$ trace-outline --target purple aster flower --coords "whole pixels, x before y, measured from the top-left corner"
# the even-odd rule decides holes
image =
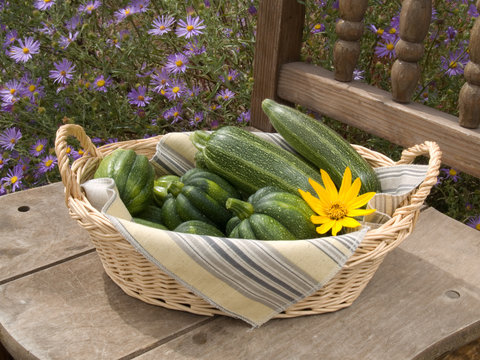
[[[16,41],[18,37],[18,34],[16,30],[11,30],[5,35],[5,39],[3,44],[3,48],[6,49]]]
[[[22,164],[17,164],[13,169],[9,169],[7,173],[7,176],[2,178],[0,181],[4,182],[3,186],[12,186],[11,191],[14,192],[21,187],[23,175]]]
[[[353,79],[356,80],[364,80],[364,75],[365,71],[363,70],[355,69],[353,72]]]
[[[321,33],[325,31],[325,27],[324,24],[319,23],[315,23],[311,28],[310,32],[313,34]]]
[[[167,62],[165,66],[165,69],[170,73],[176,74],[182,72],[180,73],[185,73],[185,72],[187,68],[186,64],[188,64],[188,59],[185,55],[181,53],[171,55],[167,58]]]
[[[465,210],[470,211],[474,210],[473,209],[473,204],[467,201],[465,204]]]
[[[113,82],[110,77],[105,78],[103,75],[100,75],[94,80],[93,87],[96,91],[107,92],[107,88],[111,86]]]
[[[253,16],[257,14],[257,10],[255,6],[253,5],[251,5],[248,9],[249,14]]]
[[[168,72],[164,69],[162,69],[160,73],[155,73],[152,77],[152,79],[150,85],[154,86],[155,87],[151,90],[157,93],[161,93],[162,90],[166,89],[167,85],[168,87],[171,81],[169,77]]]
[[[160,18],[160,16],[155,19],[152,23],[153,28],[147,32],[149,33],[147,34],[156,35],[162,35],[172,30],[172,25],[173,25],[175,21],[173,17],[169,16],[163,16],[163,14]]]
[[[132,0],[130,4],[130,6],[134,8],[135,10],[135,12],[146,12],[148,9],[148,5],[149,7],[150,0]]]
[[[101,6],[101,1],[96,0],[94,1],[90,1],[83,5],[80,5],[78,9],[80,13],[81,12],[84,12],[90,14],[96,9]]]
[[[73,78],[73,74],[75,66],[70,61],[66,59],[62,59],[62,62],[54,63],[54,65],[56,69],[54,70],[50,70],[50,74],[49,78],[50,78],[54,79],[54,83],[59,83],[65,85]]]
[[[182,20],[178,21],[178,26],[176,30],[176,36],[181,37],[189,38],[193,36],[196,36],[204,32],[200,31],[206,27],[203,25],[203,21],[198,17],[193,18],[188,14],[186,21]]]
[[[165,111],[163,115],[165,119],[170,120],[171,124],[173,124],[183,119],[181,115],[182,115],[182,104],[180,103],[178,103],[175,107],[171,108],[166,111]]]
[[[35,103],[36,99],[39,98],[43,98],[45,95],[44,88],[41,84],[42,78],[40,77],[36,79],[32,79],[28,76],[26,75],[22,78],[22,82],[25,90],[24,91],[25,95],[29,97],[31,102],[31,103]]]
[[[454,182],[457,182],[460,178],[460,177],[455,169],[451,168],[442,168],[441,171],[445,176],[446,179],[450,179]]]
[[[18,41],[21,47],[16,46],[12,46],[9,52],[9,56],[13,59],[18,63],[22,62],[24,63],[31,59],[33,54],[39,53],[40,45],[39,41],[34,40],[33,37],[28,37],[23,40],[19,39]]]
[[[206,8],[210,8],[211,5],[209,0],[204,0],[204,5]]]
[[[471,217],[467,223],[467,225],[475,229],[480,231],[480,215],[479,215],[475,217]]]
[[[450,53],[448,58],[443,56],[441,58],[441,62],[442,68],[446,70],[445,74],[449,76],[454,76],[463,74],[464,68],[468,61],[468,58],[465,51],[459,48],[456,52]]]
[[[8,150],[13,150],[15,146],[22,136],[22,134],[20,130],[15,127],[14,127],[6,129],[4,132],[3,131],[0,135],[0,145],[3,149]]]
[[[445,31],[446,33],[446,38],[444,42],[447,44],[454,40],[454,39],[458,33],[458,31],[454,28],[452,26],[448,26],[447,30]]]
[[[56,164],[57,164],[57,160],[56,156],[52,155],[47,155],[47,156],[43,158],[41,162],[37,165],[37,170],[36,177],[39,177],[44,174],[54,169]]]
[[[187,89],[186,92],[188,95],[188,97],[193,98],[199,95],[201,91],[201,88],[198,86],[193,86],[192,89]]]
[[[27,172],[30,166],[31,159],[30,158],[26,156],[22,156],[18,161],[18,166],[19,164],[24,174]]]
[[[382,36],[384,33],[384,29],[380,28],[377,28],[375,25],[371,24],[370,23],[369,28],[370,30],[378,36]]]
[[[25,94],[25,89],[22,83],[14,79],[6,83],[0,90],[0,96],[3,102],[13,103],[17,101]]]
[[[121,47],[122,41],[128,38],[130,34],[130,31],[125,29],[120,31],[119,32],[117,36],[116,36],[112,39],[107,39],[106,43],[114,45],[115,47],[120,49]]]
[[[230,71],[229,69],[227,76],[225,77],[222,75],[219,76],[220,80],[225,83],[226,81],[230,82],[234,80],[238,77],[239,74],[237,70],[231,69]]]
[[[199,126],[197,125],[202,122],[204,118],[204,113],[202,112],[199,112],[195,113],[191,120],[189,122],[190,125],[195,127]]]
[[[209,106],[209,107],[211,111],[215,111],[221,108],[222,108],[222,106],[218,104],[213,104]]]
[[[171,84],[171,85],[166,88],[165,95],[170,101],[176,100],[181,98],[185,93],[185,85],[183,81],[179,80],[174,80]]]
[[[243,112],[237,117],[237,122],[242,123],[246,123],[250,121],[250,111],[248,110]]]
[[[70,32],[68,36],[61,36],[59,40],[59,45],[60,45],[62,49],[66,49],[73,41],[75,41],[79,33],[78,31],[73,34]]]
[[[191,41],[185,45],[184,49],[186,50],[186,55],[188,56],[199,55],[206,52],[206,50],[205,46],[203,46],[199,48],[198,45],[198,40],[196,39],[192,41]]]
[[[44,34],[47,35],[51,36],[56,33],[56,28],[51,24],[50,24],[43,22],[42,23],[42,27],[37,29],[39,32]]]
[[[234,98],[235,97],[235,93],[232,91],[228,89],[223,89],[218,92],[217,97],[216,95],[217,100],[222,100],[226,101]]]
[[[31,147],[29,152],[32,156],[37,157],[44,153],[45,151],[45,147],[47,144],[48,140],[46,139],[38,139]]]
[[[120,22],[129,16],[134,14],[136,11],[136,9],[135,8],[131,6],[127,6],[127,7],[115,11],[114,15],[116,18],[118,23],[119,22]]]
[[[34,7],[39,10],[46,10],[53,6],[54,5],[56,0],[35,0]]]
[[[70,31],[74,31],[82,22],[82,18],[78,15],[76,15],[73,17],[65,23],[65,27]]]
[[[473,2],[471,5],[470,3],[467,13],[470,17],[475,18],[479,16],[478,9],[477,9],[475,4]]]
[[[5,158],[3,153],[0,153],[0,170],[5,166],[10,159],[9,158]]]
[[[375,48],[375,54],[379,57],[395,58],[396,54],[395,53],[395,46],[399,39],[399,37],[394,35],[385,36],[385,35],[382,37],[383,41],[378,44]]]
[[[146,86],[140,86],[137,88],[132,88],[130,92],[127,94],[128,100],[129,98],[129,103],[135,105],[139,107],[143,107],[147,105],[152,99],[152,97],[146,95],[147,90]]]

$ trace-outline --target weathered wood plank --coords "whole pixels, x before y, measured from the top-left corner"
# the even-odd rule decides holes
[[[0,266],[0,284],[10,279],[46,266],[69,257],[78,255],[87,251],[92,251],[93,247],[88,237],[88,233],[70,218],[64,202],[64,188],[61,182],[50,185],[7,195],[0,197],[0,206],[2,213],[0,220]]]
[[[96,359],[116,359],[141,353],[173,336],[212,318],[203,317],[183,312],[170,310],[146,304],[125,294],[106,274],[96,253],[92,253],[8,283],[0,287],[0,339],[12,356],[19,359]]]
[[[458,125],[458,118],[432,108],[417,103],[407,104],[401,104],[392,100],[388,92],[358,81],[344,83],[334,80],[332,72],[312,65],[297,62],[283,65],[280,74],[278,88],[278,96],[290,102],[303,105],[310,109],[378,136],[405,147],[421,143],[427,140],[432,140],[438,143],[443,153],[442,161],[458,170],[480,177],[480,157],[472,155],[480,152],[480,129],[466,129]]]
[[[241,321],[222,317],[138,357],[139,360],[159,359],[166,358],[173,360],[182,359],[307,359],[356,360],[360,359],[379,360],[433,359],[446,351],[463,345],[480,336],[480,273],[478,232],[449,218],[433,209],[429,209],[421,214],[415,231],[400,247],[389,254],[368,286],[352,306],[339,312],[299,318],[273,320],[253,331]],[[453,262],[464,263],[456,269]]]
[[[251,113],[252,123],[257,128],[264,131],[271,131],[272,127],[261,107],[262,99],[269,98],[280,100],[277,95],[277,82],[280,66],[286,62],[299,61],[305,14],[305,6],[296,0],[262,0],[259,5],[255,52],[253,68],[254,72],[254,84],[251,102]]]

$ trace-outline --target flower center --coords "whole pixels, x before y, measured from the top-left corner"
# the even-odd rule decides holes
[[[60,70],[60,75],[65,76],[66,76],[66,72],[67,71],[63,70],[61,72]]]
[[[387,44],[386,49],[390,51],[391,51],[393,50],[395,46],[391,43]]]
[[[54,160],[49,159],[51,160],[47,160],[45,163],[45,166],[48,167],[50,167],[52,165],[53,161]]]
[[[104,86],[105,84],[105,80],[101,79],[97,81],[97,86],[100,87]]]
[[[18,180],[18,177],[16,176],[12,176],[11,180],[10,178],[11,184],[15,184]]]
[[[189,25],[185,28],[188,29],[186,30],[190,32],[194,30],[194,26],[193,25]]]
[[[71,148],[69,147],[67,147],[66,152],[68,155],[71,151]]]
[[[348,212],[346,207],[342,204],[337,203],[333,203],[330,208],[326,210],[327,216],[332,220],[339,220],[345,217],[346,216]]]
[[[166,80],[164,79],[162,79],[161,82],[162,85],[166,84]]]
[[[17,143],[16,142],[16,140],[17,139],[14,138],[10,139],[10,143],[13,144]]]
[[[50,0],[44,0],[44,3],[48,3],[52,1]]]
[[[180,91],[180,88],[176,86],[177,87],[172,88],[172,92],[176,94],[177,93]]]
[[[457,62],[455,61],[451,61],[449,65],[450,68],[456,68],[457,66]]]
[[[22,52],[25,54],[27,54],[31,51],[26,47],[25,46],[22,50]]]
[[[13,94],[11,95],[15,94],[16,90],[17,89],[12,88],[11,90],[10,88],[10,94]]]
[[[44,146],[43,144],[40,144],[36,146],[35,150],[38,152],[42,151]]]
[[[160,28],[158,29],[162,30],[165,30],[167,28],[163,25],[162,25],[158,27]]]
[[[3,159],[0,159],[0,165],[3,165],[4,161],[3,163]]]
[[[30,92],[34,92],[36,90],[36,86],[32,84],[32,85],[29,86],[29,90]]]
[[[79,149],[78,152],[79,155],[83,155],[84,153],[85,152],[81,149]]]
[[[129,15],[130,13],[130,9],[126,9],[125,11],[125,15]]]
[[[166,95],[164,94],[166,93],[164,89],[160,89],[162,90],[160,91],[162,95]]]
[[[144,96],[140,95],[138,95],[137,99],[140,101],[144,101]]]
[[[177,60],[175,63],[177,67],[181,67],[183,64],[182,60]]]
[[[378,28],[376,32],[378,35],[382,35],[384,32],[384,30],[380,28],[379,29]]]
[[[452,169],[449,170],[449,175],[453,176],[457,175],[457,174],[456,170]]]
[[[86,87],[84,88],[89,88],[90,87],[90,83],[88,82],[86,82],[84,86]]]
[[[475,229],[480,231],[480,223],[478,223],[477,225],[476,223]]]
[[[232,76],[227,76],[227,80],[230,81],[232,80]]]
[[[93,5],[88,5],[87,8],[88,12],[89,11],[95,10],[94,9]]]
[[[13,42],[17,39],[15,37],[11,37],[10,40],[10,42]]]
[[[321,24],[317,24],[313,27],[317,30],[321,29]]]
[[[391,28],[389,31],[390,34],[395,34],[396,33],[396,29],[395,28]]]
[[[173,114],[174,117],[178,117],[179,116],[179,112],[177,111],[176,110]]]

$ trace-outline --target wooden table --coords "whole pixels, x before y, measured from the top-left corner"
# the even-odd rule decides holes
[[[254,331],[243,321],[221,316],[205,317],[148,305],[123,293],[106,275],[85,231],[69,217],[64,201],[62,184],[59,183],[0,197],[1,216],[0,223],[0,339],[4,347],[0,348],[0,359],[9,359],[6,349],[15,359],[154,359],[343,359],[433,359],[480,337],[480,233],[430,208],[423,211],[413,234],[388,256],[363,293],[351,307],[334,313],[288,319],[274,319]]]

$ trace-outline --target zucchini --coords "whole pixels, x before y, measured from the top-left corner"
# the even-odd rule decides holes
[[[381,192],[380,183],[372,167],[365,159],[361,157],[349,143],[336,132],[324,124],[291,107],[280,104],[269,98],[262,101],[262,109],[268,117],[276,131],[301,155],[317,167],[327,172],[338,188],[340,187],[345,169],[348,165],[351,171],[353,179],[359,177],[362,183],[361,192]]]
[[[148,220],[141,218],[133,217],[134,222],[137,223],[147,226],[164,230],[169,230],[165,226],[156,222]]]
[[[227,200],[226,205],[227,209],[232,210],[235,215],[227,224],[226,232],[229,237],[249,239],[270,240],[289,240],[315,238],[319,235],[316,232],[315,226],[310,219],[314,213],[308,205],[301,197],[270,186],[261,189],[249,197],[248,202],[232,198]]]
[[[176,232],[194,234],[201,235],[205,235],[222,237],[225,235],[221,231],[214,226],[210,224],[197,220],[190,220],[182,223],[173,230]]]
[[[247,195],[252,194],[261,188],[272,185],[286,191],[297,195],[299,188],[306,191],[313,191],[307,179],[310,178],[321,183],[321,177],[319,172],[292,153],[253,134],[239,127],[225,126],[211,133],[200,130],[195,131],[191,136],[191,141],[198,150],[195,157],[197,167],[205,167],[212,172],[218,174]]]

